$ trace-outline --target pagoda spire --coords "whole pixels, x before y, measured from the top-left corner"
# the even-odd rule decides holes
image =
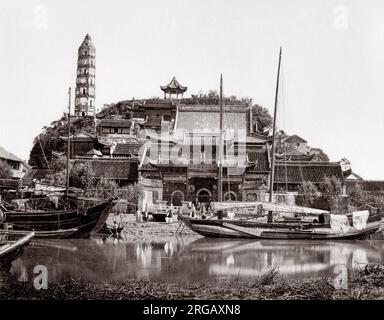
[[[96,67],[95,63],[96,57],[96,50],[92,42],[92,38],[87,33],[84,39],[78,50],[77,71],[76,81],[75,100],[75,116],[81,117],[82,116],[95,116],[95,88],[95,81]]]

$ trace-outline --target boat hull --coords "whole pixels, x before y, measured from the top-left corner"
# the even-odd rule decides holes
[[[380,221],[377,221],[368,223],[366,228],[359,230],[352,228],[347,232],[340,232],[334,231],[329,228],[312,228],[303,230],[298,228],[294,229],[270,227],[266,224],[262,227],[258,223],[258,226],[250,226],[249,222],[247,226],[240,226],[228,220],[216,221],[200,219],[192,219],[188,217],[182,217],[182,219],[189,228],[195,232],[205,237],[222,238],[241,238],[264,239],[287,239],[310,240],[337,240],[358,239],[363,238],[378,231],[380,227]]]
[[[104,225],[108,218],[112,202],[112,200],[109,200],[90,207],[84,208],[84,210],[79,210],[75,209],[66,211],[52,211],[28,213],[24,212],[10,211],[6,212],[6,222],[12,224],[14,230],[20,231],[31,230],[35,231],[36,238],[86,238],[98,232]]]
[[[13,241],[4,241],[0,247],[0,266],[2,267],[10,265],[12,261],[19,257],[23,252],[25,247],[28,246],[31,241],[35,236],[34,232],[29,232],[20,234],[16,234],[11,231],[6,231],[0,230],[0,239],[7,238],[10,236],[16,237],[17,239]]]

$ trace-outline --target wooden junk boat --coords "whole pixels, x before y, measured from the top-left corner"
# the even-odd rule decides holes
[[[10,265],[12,261],[19,257],[22,253],[25,247],[30,243],[34,236],[34,232],[17,232],[5,230],[0,230],[0,267],[4,267]]]
[[[379,230],[381,221],[370,221],[368,217],[369,211],[361,211],[347,215],[332,215],[327,211],[303,207],[279,205],[266,202],[238,203],[233,202],[231,203],[213,203],[219,215],[206,218],[190,218],[179,213],[179,217],[189,228],[197,233],[206,237],[225,238],[243,238],[266,239],[300,239],[317,240],[356,239],[363,238]],[[270,222],[267,221],[267,214],[248,213],[246,209],[253,208],[259,211],[273,211],[277,218]],[[224,211],[230,212],[236,215],[231,218],[221,217]]]
[[[5,222],[12,225],[13,230],[18,231],[35,231],[35,238],[86,238],[93,234],[98,232],[104,225],[108,218],[113,199],[105,201],[81,198],[70,199],[65,199],[66,206],[58,209],[32,209],[18,210],[14,207],[1,205],[0,209],[5,215]],[[32,203],[35,199],[28,199]]]
[[[69,194],[69,183],[70,141],[70,116],[71,88],[69,88],[68,122],[67,161],[66,169],[67,173],[65,195],[54,195],[50,197],[54,200],[50,201],[49,196],[38,199],[34,198],[24,199],[20,199],[18,202],[22,204],[17,206],[4,204],[0,206],[0,217],[4,214],[6,223],[12,225],[13,230],[18,231],[34,231],[35,238],[86,238],[102,229],[107,220],[112,205],[113,197],[107,200],[97,199],[82,198],[75,196]]]

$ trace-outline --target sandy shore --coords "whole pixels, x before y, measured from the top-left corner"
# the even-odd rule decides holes
[[[114,225],[115,220],[117,224],[119,223],[124,226],[121,237],[125,240],[130,241],[140,241],[149,240],[153,241],[160,240],[171,240],[178,236],[181,236],[185,239],[195,240],[202,237],[186,227],[181,225],[181,221],[177,220],[176,215],[171,223],[161,222],[156,222],[151,218],[146,222],[136,222],[136,217],[132,214],[118,215],[116,216],[111,214],[107,222],[109,226]]]

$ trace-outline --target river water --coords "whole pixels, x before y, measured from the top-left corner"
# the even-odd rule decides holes
[[[271,240],[265,241],[201,239],[195,241],[175,237],[168,241],[155,241],[131,242],[115,239],[61,240],[35,240],[25,250],[24,254],[13,262],[10,273],[20,281],[28,281],[34,277],[33,270],[38,264],[47,267],[49,282],[60,281],[68,277],[84,279],[91,282],[123,280],[129,278],[143,279],[157,281],[192,283],[201,282],[235,281],[256,277],[274,267],[278,268],[281,274],[297,279],[312,276],[333,276],[340,271],[340,266],[348,268],[364,266],[368,263],[383,263],[384,241],[378,240],[340,241],[336,242],[318,241],[283,241]]]

